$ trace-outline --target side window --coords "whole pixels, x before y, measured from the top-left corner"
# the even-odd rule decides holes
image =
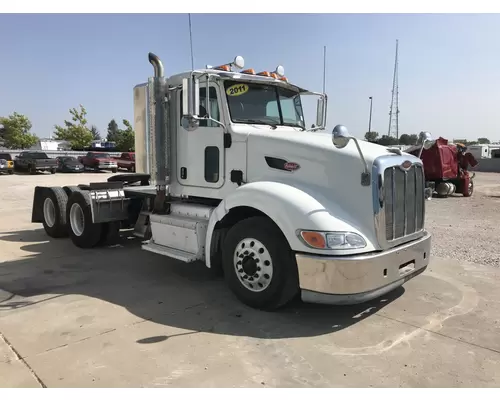
[[[205,148],[205,161],[204,159],[205,180],[208,182],[214,183],[219,181],[219,148],[215,146],[209,146]]]
[[[283,122],[288,123],[294,123],[297,121],[298,117],[297,112],[296,114],[294,100],[290,98],[281,97],[280,99],[280,103],[282,111],[283,117]]]
[[[220,121],[220,110],[218,105],[217,92],[215,87],[209,87],[209,104],[210,116],[214,119]],[[202,111],[203,109],[207,110],[206,91],[206,86],[200,85],[200,110]],[[183,126],[182,125],[182,108],[183,96],[183,92],[181,89],[180,93],[179,112],[179,125]],[[200,121],[200,127],[218,127],[220,126],[212,121]]]

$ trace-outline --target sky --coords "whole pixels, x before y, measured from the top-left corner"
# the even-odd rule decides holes
[[[244,57],[246,68],[273,71],[278,64],[283,65],[288,79],[299,86],[315,91],[322,91],[323,63],[323,46],[327,46],[326,90],[329,100],[327,128],[330,132],[336,124],[344,124],[354,136],[363,137],[368,128],[370,95],[373,99],[372,130],[385,135],[388,130],[396,39],[399,39],[399,134],[429,131],[436,137],[474,139],[481,137],[500,140],[498,121],[500,98],[500,15],[486,14],[191,14],[195,68],[231,62],[237,54]],[[133,88],[153,74],[147,58],[148,52],[154,52],[162,59],[167,77],[191,68],[188,14],[116,14],[1,14],[0,22],[0,117],[16,111],[27,115],[33,123],[32,131],[40,137],[49,137],[54,126],[69,118],[69,109],[83,103],[88,113],[88,122],[97,126],[104,137],[110,119],[133,121]],[[307,126],[315,122],[315,107],[310,101],[305,104]]]

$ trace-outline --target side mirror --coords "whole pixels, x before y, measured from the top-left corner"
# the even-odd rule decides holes
[[[200,100],[199,79],[193,77],[192,79],[184,78],[182,84],[183,95],[182,114],[184,117],[188,117],[190,118],[198,116],[199,112]]]
[[[326,104],[325,99],[324,97],[320,97],[318,100],[317,105],[317,110],[316,123],[316,127],[324,127],[325,113]]]
[[[336,148],[341,149],[347,146],[347,145],[352,138],[352,137],[349,133],[346,127],[342,125],[336,125],[332,133],[332,142]]]
[[[188,78],[184,78],[182,82],[183,99],[182,106],[182,113],[183,117],[181,122],[184,129],[188,131],[192,131],[198,128],[199,124],[199,120],[197,118],[199,114],[200,104],[200,100],[199,79],[194,77]]]

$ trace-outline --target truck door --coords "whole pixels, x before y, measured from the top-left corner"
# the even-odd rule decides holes
[[[182,89],[178,94],[178,117],[177,124],[178,130],[177,141],[177,158],[176,169],[177,179],[180,184],[186,186],[190,186],[212,188],[220,188],[224,182],[224,149],[223,130],[221,126],[211,121],[200,121],[199,127],[193,131],[188,131],[183,128],[182,123]],[[210,85],[209,92],[209,98],[210,116],[214,119],[221,121],[221,109],[219,91],[216,85]],[[206,100],[206,83],[200,82],[200,106],[207,107]]]

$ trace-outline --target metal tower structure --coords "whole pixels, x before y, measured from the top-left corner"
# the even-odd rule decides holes
[[[389,116],[389,122],[388,135],[399,139],[399,97],[398,74],[398,40],[396,40],[396,52],[395,59],[393,80],[392,95]]]

